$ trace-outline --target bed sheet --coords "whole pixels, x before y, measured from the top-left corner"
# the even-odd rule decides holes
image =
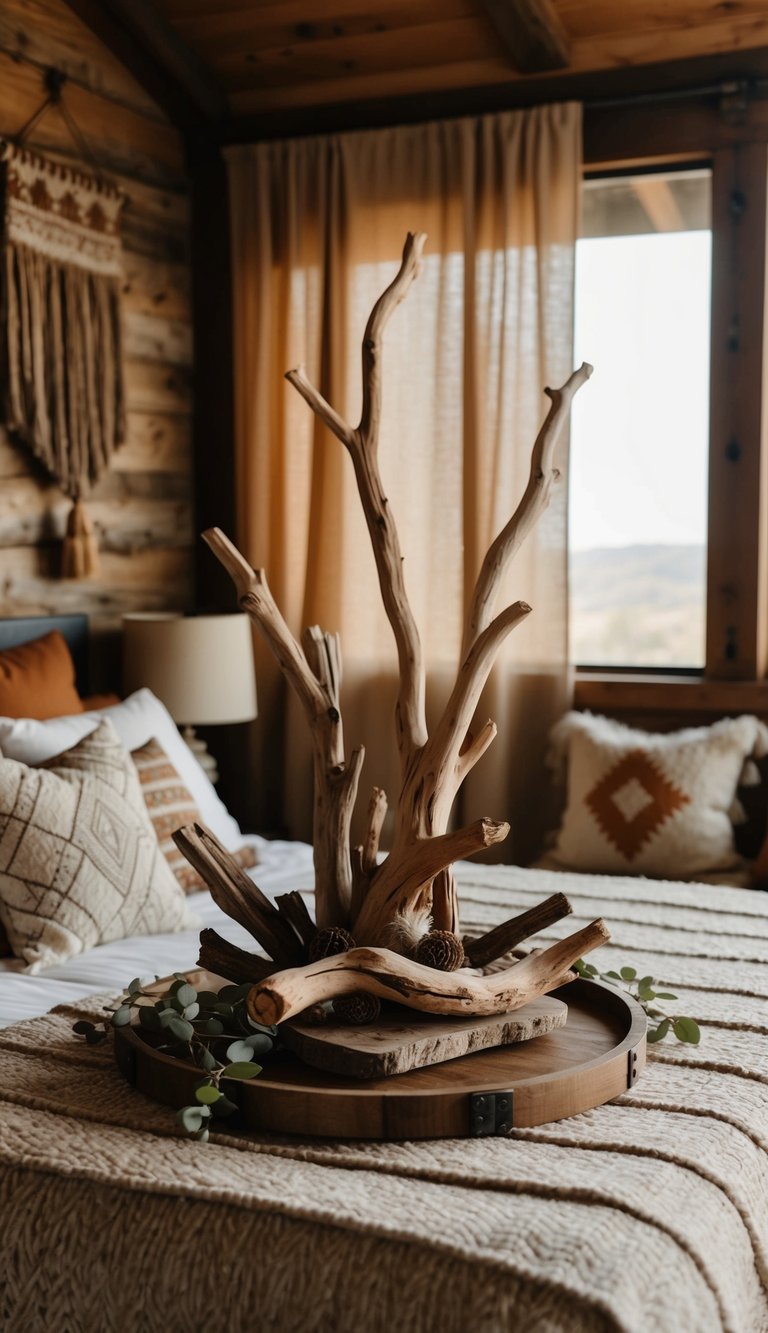
[[[107,992],[117,993],[135,976],[165,975],[194,966],[197,960],[199,928],[203,926],[216,928],[224,937],[244,947],[254,947],[252,938],[218,908],[207,891],[188,896],[189,906],[199,919],[201,926],[182,932],[152,936],[142,935],[111,942],[33,975],[24,972],[22,963],[9,959],[0,960],[0,1027],[44,1014],[57,1005],[73,1002],[85,996]],[[271,841],[252,835],[243,840],[256,851],[258,862],[250,873],[268,897],[296,888],[311,890],[313,881],[312,850],[309,845],[297,842]]]

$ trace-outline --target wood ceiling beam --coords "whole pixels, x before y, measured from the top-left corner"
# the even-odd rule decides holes
[[[186,131],[205,124],[216,124],[225,119],[229,110],[226,96],[206,67],[185,43],[150,0],[65,0],[69,7],[111,51],[161,107],[180,130]]]
[[[567,34],[550,0],[480,0],[480,5],[487,15],[513,67],[522,74],[532,74],[566,68],[569,63],[569,42]]]

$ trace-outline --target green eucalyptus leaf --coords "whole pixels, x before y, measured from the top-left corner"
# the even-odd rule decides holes
[[[696,1045],[699,1044],[701,1035],[700,1030],[697,1024],[693,1019],[686,1017],[677,1017],[673,1023],[673,1028],[674,1034],[679,1041]]]
[[[677,1000],[679,997],[675,994],[663,992],[656,992],[655,998],[659,998],[665,1000]]]
[[[188,1133],[196,1133],[203,1125],[203,1106],[186,1106],[177,1111],[177,1120]]]
[[[620,974],[618,972],[611,970],[603,974],[604,979],[621,980]]]
[[[246,1062],[250,1061],[253,1053],[250,1045],[245,1041],[238,1040],[233,1042],[227,1047],[226,1054],[228,1060],[232,1062]]]
[[[224,1025],[219,1018],[213,1017],[209,1017],[206,1021],[205,1028],[207,1033],[211,1035],[220,1035],[224,1030]]]
[[[236,1061],[225,1067],[224,1074],[227,1077],[234,1078],[240,1080],[254,1078],[261,1072],[261,1066],[249,1060]]]
[[[219,1000],[219,996],[217,992],[205,990],[199,990],[197,993],[197,1000],[202,1008],[208,1008],[217,1004]]]
[[[620,969],[620,977],[626,981],[633,981],[636,977],[637,974],[635,969],[631,967],[625,966]]]
[[[141,978],[135,978],[128,984],[127,991],[127,995],[133,996],[141,991]]]
[[[218,995],[219,1000],[226,1003],[231,1004],[239,998],[240,998],[239,987],[233,984],[229,984],[221,988]]]
[[[256,1033],[247,1037],[244,1042],[239,1044],[250,1048],[251,1055],[264,1055],[269,1053],[273,1049],[274,1041],[272,1037],[265,1033]]]
[[[178,1016],[175,1010],[171,1008],[164,1008],[158,1012],[159,1020],[162,1028],[168,1028],[172,1020],[177,1018]]]
[[[172,1035],[182,1042],[187,1042],[191,1040],[194,1035],[194,1030],[191,1023],[187,1022],[184,1018],[174,1015],[168,1021],[167,1026]]]
[[[198,1017],[199,1011],[199,1003],[194,1002],[184,1007],[183,1014],[184,1018],[191,1022]]]
[[[140,1026],[150,1031],[162,1031],[162,1026],[160,1016],[154,1007],[150,1007],[143,1005],[138,1007],[138,1016]]]
[[[219,1089],[210,1084],[198,1087],[195,1092],[196,1101],[204,1105],[211,1105],[219,1100],[223,1095]]]
[[[647,1036],[647,1040],[652,1043],[658,1042],[664,1039],[667,1035],[670,1029],[671,1023],[670,1019],[665,1019],[653,1030],[648,1032]]]
[[[111,1021],[112,1025],[116,1027],[124,1026],[130,1023],[131,1019],[131,1009],[127,1006],[122,1006],[113,1013]]]
[[[213,1117],[227,1117],[235,1113],[238,1109],[237,1104],[232,1101],[222,1094],[221,1098],[212,1105]]]
[[[639,988],[644,989],[649,989],[653,987],[654,983],[654,978],[651,976],[647,976],[640,979],[637,983]]]
[[[195,1133],[195,1137],[198,1141],[207,1142],[209,1139],[209,1131],[207,1126],[203,1126]]]
[[[187,982],[176,990],[175,995],[175,999],[184,1007],[193,1004],[197,1001],[197,992],[195,988]]]
[[[203,1046],[198,1048],[198,1061],[202,1068],[208,1071],[213,1071],[219,1068],[219,1063],[207,1047]]]

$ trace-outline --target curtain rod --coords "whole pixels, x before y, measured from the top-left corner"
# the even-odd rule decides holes
[[[712,84],[680,89],[660,90],[614,97],[584,99],[584,107],[598,109],[617,106],[648,104],[661,101],[686,100],[707,96],[731,97],[740,95],[745,96],[750,92],[768,86],[768,78],[755,78],[724,81]]]

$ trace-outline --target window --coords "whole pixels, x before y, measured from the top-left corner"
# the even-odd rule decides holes
[[[588,389],[576,398],[572,415],[570,499],[571,654],[577,665],[702,670],[706,660],[706,638],[711,266],[711,170],[704,168],[602,177],[585,181],[582,235],[576,255],[575,364],[588,359],[597,369]]]

